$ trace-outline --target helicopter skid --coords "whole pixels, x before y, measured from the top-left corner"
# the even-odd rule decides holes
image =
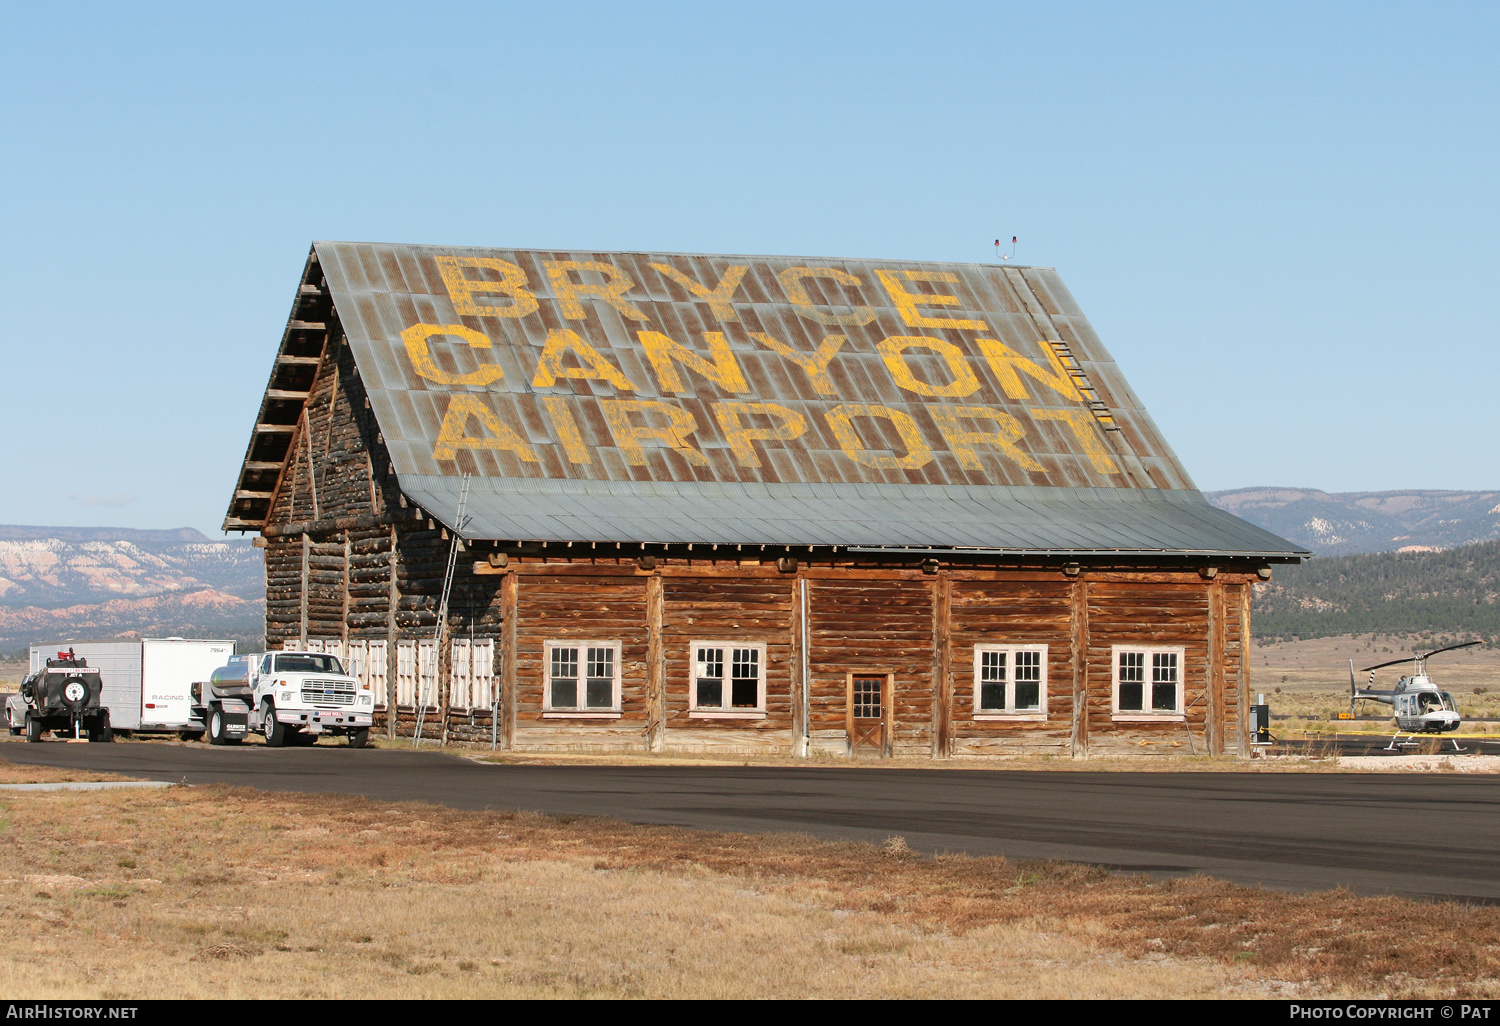
[[[1401,732],[1397,732],[1391,739],[1384,750],[1389,751],[1403,751],[1410,748],[1418,747],[1421,744],[1416,735],[1412,735],[1402,742],[1401,737]]]
[[[1393,736],[1384,751],[1404,752],[1410,749],[1420,747],[1424,736],[1431,736],[1430,734],[1420,733],[1408,733],[1406,740],[1401,740],[1403,731],[1397,731]],[[1467,751],[1457,743],[1456,739],[1450,737],[1445,739],[1453,748],[1454,753],[1463,753]]]

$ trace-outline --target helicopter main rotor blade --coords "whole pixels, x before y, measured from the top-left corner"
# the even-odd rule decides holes
[[[1425,654],[1422,658],[1429,658],[1434,655],[1449,651],[1470,647],[1484,643],[1476,640],[1441,648]]]
[[[1368,672],[1391,666],[1415,661],[1418,657],[1407,657],[1378,664],[1373,666],[1362,668],[1359,672]]]
[[[1418,656],[1394,660],[1364,668],[1359,672],[1367,672],[1387,667],[1429,658],[1434,655],[1449,651],[1470,647],[1485,643],[1481,641],[1471,641],[1435,650]]]

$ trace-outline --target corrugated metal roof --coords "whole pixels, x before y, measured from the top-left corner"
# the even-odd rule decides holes
[[[463,474],[473,475],[464,534],[472,538],[889,546],[954,546],[1006,550],[1212,551],[1293,554],[1298,548],[1206,504],[1053,269],[798,257],[527,251],[319,242],[313,247],[404,491],[452,527]]]
[[[1196,491],[908,485],[897,494],[851,485],[772,484],[551,481],[477,477],[472,479],[465,514],[472,517],[462,533],[468,538],[589,542],[610,541],[659,543],[801,545],[864,548],[956,548],[999,553],[1120,553],[1286,555],[1297,550],[1283,540],[1206,503]],[[403,478],[406,494],[450,525],[456,522],[457,495],[448,477]]]

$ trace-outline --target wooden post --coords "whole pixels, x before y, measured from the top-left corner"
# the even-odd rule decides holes
[[[518,578],[516,572],[510,572],[502,579],[501,592],[502,636],[501,643],[501,727],[500,732],[502,749],[509,750],[514,747],[516,733],[518,638]]]
[[[1238,684],[1240,713],[1239,718],[1240,752],[1241,756],[1248,756],[1250,749],[1249,719],[1248,712],[1250,703],[1251,615],[1251,602],[1254,585],[1248,582],[1241,586],[1240,645],[1241,653]]]
[[[1072,653],[1072,726],[1071,747],[1073,757],[1086,757],[1088,744],[1088,656],[1089,638],[1088,615],[1088,582],[1075,579],[1072,585],[1070,597],[1070,645]]]
[[[881,704],[882,710],[882,735],[883,741],[881,754],[883,758],[890,758],[893,754],[895,726],[894,701],[894,674],[885,674],[883,679]]]
[[[283,487],[290,487],[286,521],[294,523],[297,519],[297,470],[299,465],[300,453],[294,435],[293,441],[289,445],[286,469],[279,476],[273,489],[268,509],[275,510]]]
[[[346,656],[348,652],[349,638],[350,575],[351,545],[349,531],[344,531],[342,612],[341,623],[341,638]]]
[[[311,443],[312,428],[305,407],[300,418],[300,425],[304,439],[308,466],[310,491],[314,521],[321,519],[317,494],[316,471]]]
[[[659,574],[654,574],[646,582],[647,670],[647,729],[646,746],[649,751],[660,752],[664,750],[666,737],[665,658],[662,634],[664,611],[664,582]]]
[[[301,536],[302,548],[300,582],[300,610],[299,647],[306,649],[309,625],[309,585],[310,537],[304,532]]]
[[[370,452],[367,447],[364,452],[367,481],[371,514],[377,517],[385,512],[378,500],[375,484],[373,478],[373,460]]]
[[[932,686],[932,757],[947,758],[952,755],[952,705],[953,697],[951,665],[951,580],[946,571],[941,571],[933,584],[933,616],[932,621],[933,645]]]
[[[398,669],[398,640],[397,613],[399,594],[397,573],[398,551],[398,534],[394,523],[390,529],[389,573],[388,584],[386,705],[388,738],[394,740],[396,736]]]
[[[1222,582],[1215,580],[1208,583],[1208,620],[1207,627],[1208,649],[1204,732],[1207,751],[1211,755],[1221,755],[1223,750],[1224,686],[1224,598]]]
[[[803,671],[806,655],[804,648],[805,630],[802,595],[807,583],[799,576],[791,582],[792,615],[790,620],[789,659],[790,697],[792,716],[791,756],[796,757],[807,757],[808,753],[805,739],[808,734],[808,727],[804,715],[804,691],[807,685]]]
[[[332,435],[335,419],[335,415],[339,398],[340,371],[336,354],[334,359],[332,380],[325,432],[325,440],[324,449],[325,455],[330,453],[332,449]]]

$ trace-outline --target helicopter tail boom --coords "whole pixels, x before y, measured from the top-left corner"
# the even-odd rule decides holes
[[[1376,690],[1369,687],[1362,689],[1358,686],[1353,665],[1353,659],[1349,660],[1351,697],[1350,702],[1350,717],[1354,716],[1354,705],[1357,700],[1371,700],[1390,705],[1394,705],[1395,691]],[[1374,675],[1372,671],[1370,680],[1372,684]]]

